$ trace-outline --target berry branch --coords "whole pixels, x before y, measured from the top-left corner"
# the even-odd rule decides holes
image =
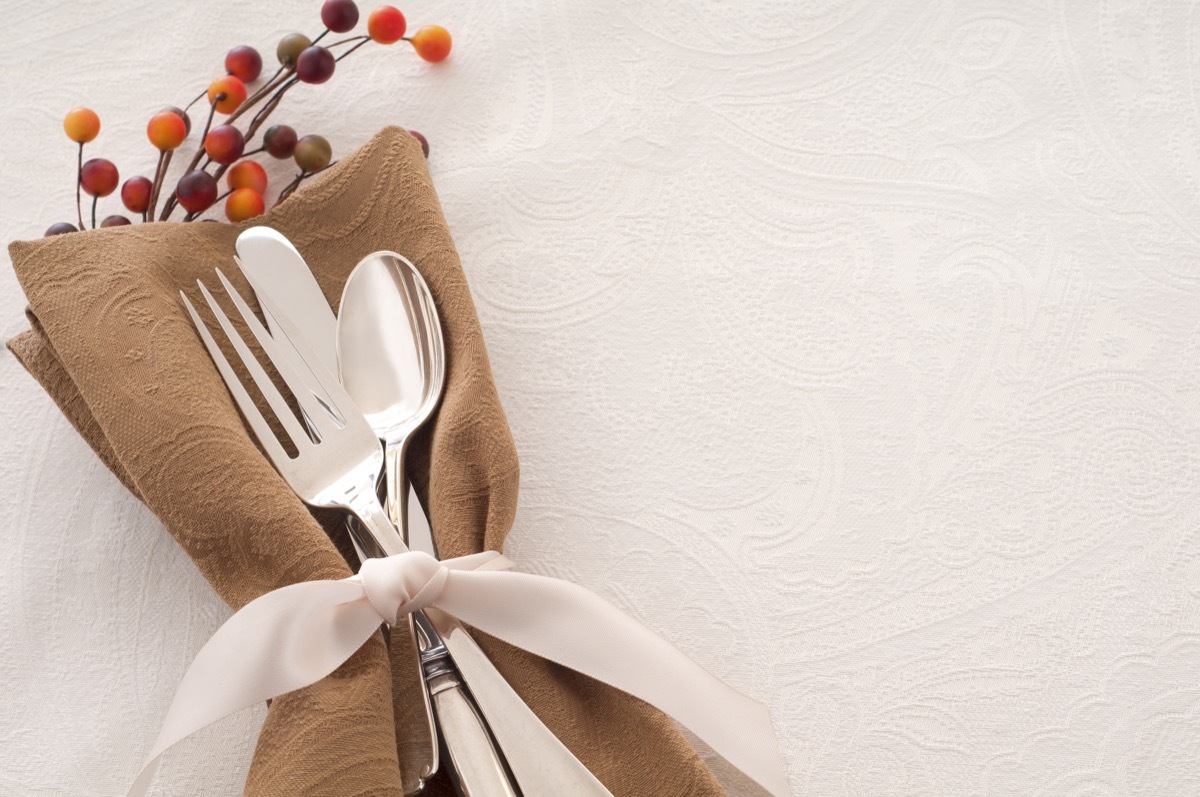
[[[168,107],[150,117],[145,134],[159,153],[152,180],[140,175],[127,179],[120,189],[121,203],[144,222],[153,221],[174,153],[191,134],[190,108],[207,96],[210,106],[193,158],[166,198],[157,221],[168,221],[176,206],[183,206],[185,222],[193,221],[218,202],[224,201],[225,216],[234,223],[264,214],[268,179],[264,167],[249,157],[265,152],[275,159],[293,159],[300,172],[280,190],[276,203],[285,201],[304,180],[332,166],[332,148],[323,136],[312,134],[300,137],[292,126],[276,124],[266,129],[259,146],[247,150],[247,142],[252,141],[288,92],[299,83],[322,84],[331,79],[339,62],[367,44],[391,45],[406,40],[424,61],[442,62],[451,52],[451,35],[441,26],[425,26],[406,38],[407,22],[400,10],[384,5],[369,13],[366,23],[367,33],[319,45],[331,33],[347,34],[359,24],[359,10],[354,0],[325,0],[319,13],[324,29],[312,40],[300,32],[285,35],[275,48],[279,67],[251,93],[246,87],[261,77],[263,61],[257,49],[242,44],[225,54],[225,72],[183,108]],[[46,236],[83,230],[82,192],[92,196],[92,225],[95,229],[99,199],[113,193],[120,182],[117,167],[104,158],[83,159],[83,147],[100,133],[100,118],[89,108],[77,108],[69,112],[63,122],[67,136],[78,144],[76,198],[78,227],[65,221],[49,227]],[[132,223],[125,215],[111,215],[100,221],[100,228]],[[429,144],[419,132],[411,131],[428,158]],[[243,132],[236,124],[252,111],[252,115]],[[220,192],[220,179],[226,178],[226,191]],[[227,118],[215,125],[217,113]],[[218,165],[211,175],[207,168],[213,163]],[[351,45],[335,56],[332,51]]]

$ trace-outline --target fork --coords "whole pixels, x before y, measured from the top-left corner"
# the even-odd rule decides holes
[[[358,518],[367,534],[355,533],[354,545],[366,556],[388,556],[408,551],[377,497],[376,484],[385,457],[376,434],[334,377],[317,373],[326,394],[319,398],[305,387],[305,381],[293,362],[270,335],[223,273],[217,268],[218,279],[276,371],[295,398],[311,434],[298,421],[287,402],[203,282],[197,281],[202,295],[253,381],[279,422],[296,455],[290,457],[183,291],[180,296],[201,338],[233,398],[277,471],[305,503],[313,507],[339,509]],[[489,729],[453,671],[438,684],[438,719],[446,745],[460,754],[454,757],[460,789],[469,797],[513,797],[517,794]],[[432,626],[422,617],[417,618],[424,631]],[[322,367],[311,360],[306,365],[315,372]]]

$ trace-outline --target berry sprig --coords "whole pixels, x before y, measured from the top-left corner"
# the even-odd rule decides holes
[[[145,221],[168,221],[177,206],[186,212],[183,221],[192,221],[223,199],[225,215],[233,223],[256,217],[266,211],[267,174],[262,165],[249,157],[263,153],[277,159],[293,159],[299,172],[281,189],[275,203],[284,201],[304,180],[333,165],[330,141],[315,133],[301,137],[293,127],[279,123],[266,128],[257,147],[250,144],[289,90],[300,84],[321,85],[332,78],[340,62],[366,44],[390,45],[402,40],[409,42],[418,56],[431,63],[445,60],[451,49],[451,34],[440,26],[426,26],[407,37],[407,20],[397,8],[384,5],[367,15],[366,33],[321,44],[327,35],[349,33],[359,24],[359,10],[354,0],[325,0],[319,13],[324,30],[313,39],[301,33],[286,34],[276,46],[277,70],[252,92],[248,87],[262,76],[263,60],[258,50],[245,44],[232,48],[224,58],[225,72],[184,108],[167,107],[150,117],[145,134],[159,154],[152,179],[137,174],[120,185],[120,198],[125,208]],[[45,231],[46,237],[85,229],[81,192],[92,196],[91,225],[95,229],[98,201],[116,191],[121,179],[115,163],[100,157],[84,161],[84,145],[96,139],[100,131],[100,118],[89,108],[75,108],[67,114],[63,124],[67,137],[78,144],[76,201],[78,226],[67,222],[56,223]],[[169,191],[163,192],[171,159],[191,135],[192,121],[187,111],[203,100],[207,106],[198,146],[183,174]],[[100,222],[100,228],[133,223],[125,215],[109,215]],[[428,158],[429,142],[418,132],[410,131]],[[226,192],[220,193],[221,177],[226,177]],[[162,209],[158,212],[159,197],[165,193]]]

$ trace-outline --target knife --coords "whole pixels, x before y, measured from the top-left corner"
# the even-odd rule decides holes
[[[235,259],[254,292],[273,338],[284,344],[279,349],[312,392],[333,417],[343,421],[312,371],[296,351],[286,334],[281,334],[277,317],[286,317],[300,322],[293,325],[294,332],[330,373],[337,374],[336,349],[336,318],[313,274],[301,255],[286,237],[270,227],[261,226],[248,229],[239,235],[235,245]],[[414,676],[420,679],[428,737],[405,748],[414,760],[401,760],[404,794],[417,794],[423,789],[425,779],[432,776],[438,768],[438,740],[433,708],[419,660],[419,650],[414,650],[414,665],[421,671]],[[350,535],[361,561],[366,556],[355,534]],[[410,616],[409,629],[416,649],[419,645],[418,634]],[[305,418],[310,435],[315,435],[314,426]],[[397,643],[388,643],[395,650]]]
[[[250,228],[239,235],[235,245],[235,260],[253,289],[270,332],[274,338],[286,342],[286,336],[280,336],[276,316],[282,314],[294,319],[302,319],[303,323],[297,325],[304,342],[330,374],[337,374],[336,339],[336,318],[313,274],[301,255],[287,238],[273,228],[260,226]],[[290,364],[330,414],[340,422],[344,421],[333,407],[332,402],[307,364],[289,344],[281,347]],[[312,436],[313,428],[306,417],[306,423]]]
[[[610,793],[519,697],[482,650],[457,621],[431,607],[426,607],[426,614],[468,685],[475,703],[495,738],[500,739],[504,758],[526,797],[544,797],[566,795],[573,797],[613,797]],[[410,548],[438,558],[429,520],[410,481],[408,485],[408,524]]]

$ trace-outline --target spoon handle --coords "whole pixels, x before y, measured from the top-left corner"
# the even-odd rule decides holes
[[[409,545],[407,502],[408,498],[404,468],[407,438],[398,443],[386,443],[385,448],[386,512],[391,523],[399,532],[405,546]]]

